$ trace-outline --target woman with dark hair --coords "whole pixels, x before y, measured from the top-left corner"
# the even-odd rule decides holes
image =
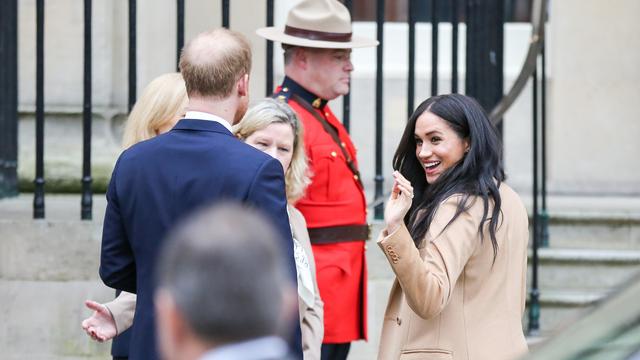
[[[526,297],[528,222],[527,213],[518,195],[503,182],[505,177],[501,162],[501,145],[495,129],[478,103],[470,97],[456,94],[431,97],[419,105],[409,120],[393,160],[394,182],[391,195],[385,210],[385,228],[377,240],[396,276],[385,314],[378,359],[513,359],[527,352],[527,347],[521,323]]]

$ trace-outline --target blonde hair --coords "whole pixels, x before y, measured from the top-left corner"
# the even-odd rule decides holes
[[[241,33],[227,29],[221,28],[199,34],[184,47],[181,53],[179,64],[180,71],[184,77],[188,95],[210,96],[220,98],[228,97],[232,92],[235,85],[241,77],[250,73],[251,65],[251,48],[248,40]]]
[[[301,123],[295,113],[286,103],[273,99],[267,98],[257,103],[248,110],[243,118],[238,124],[234,126],[234,133],[240,140],[244,141],[256,131],[264,129],[271,124],[276,123],[280,123],[289,124],[292,128],[294,135],[294,140],[291,164],[285,173],[286,193],[288,202],[293,203],[302,197],[307,187],[310,183],[310,176],[307,163],[307,158],[305,154],[303,140],[303,128]]]
[[[184,81],[180,73],[169,73],[158,76],[147,85],[131,111],[127,120],[124,131],[122,145],[125,149],[138,142],[149,139],[157,135],[158,130],[170,123],[179,115],[183,113],[187,104],[187,96]]]

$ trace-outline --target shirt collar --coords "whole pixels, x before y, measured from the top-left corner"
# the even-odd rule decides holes
[[[213,121],[217,122],[223,125],[229,132],[233,133],[231,125],[228,121],[216,115],[204,112],[194,111],[187,111],[184,118],[187,119],[195,119]]]
[[[288,349],[286,343],[280,338],[273,336],[268,336],[241,342],[224,345],[213,349],[205,353],[199,360],[229,360],[244,359],[248,360],[271,359],[280,359],[285,357]]]
[[[301,85],[296,82],[290,78],[285,76],[285,77],[281,86],[281,91],[286,93],[289,92],[293,94],[296,94],[306,101],[314,107],[320,109],[324,108],[328,101],[307,90]]]

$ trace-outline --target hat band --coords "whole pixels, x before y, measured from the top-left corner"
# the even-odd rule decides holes
[[[305,38],[311,40],[330,41],[335,42],[347,42],[351,41],[352,33],[336,33],[317,31],[310,30],[298,28],[286,25],[285,28],[284,33],[291,36],[300,37]]]

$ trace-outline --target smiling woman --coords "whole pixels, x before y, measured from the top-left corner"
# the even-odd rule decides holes
[[[397,359],[435,356],[439,359],[511,359],[526,353],[527,348],[521,323],[526,297],[526,270],[528,231],[527,213],[518,195],[502,181],[505,177],[501,164],[501,147],[496,132],[479,104],[470,97],[454,94],[429,98],[420,105],[409,120],[394,158],[394,185],[385,212],[385,227],[378,239],[378,243],[385,254],[396,276],[384,318],[379,359]]]
[[[417,118],[415,126],[416,157],[425,169],[427,183],[432,184],[436,181],[440,174],[458,163],[469,150],[469,142],[468,138],[462,138],[449,126],[445,120],[427,110]]]

